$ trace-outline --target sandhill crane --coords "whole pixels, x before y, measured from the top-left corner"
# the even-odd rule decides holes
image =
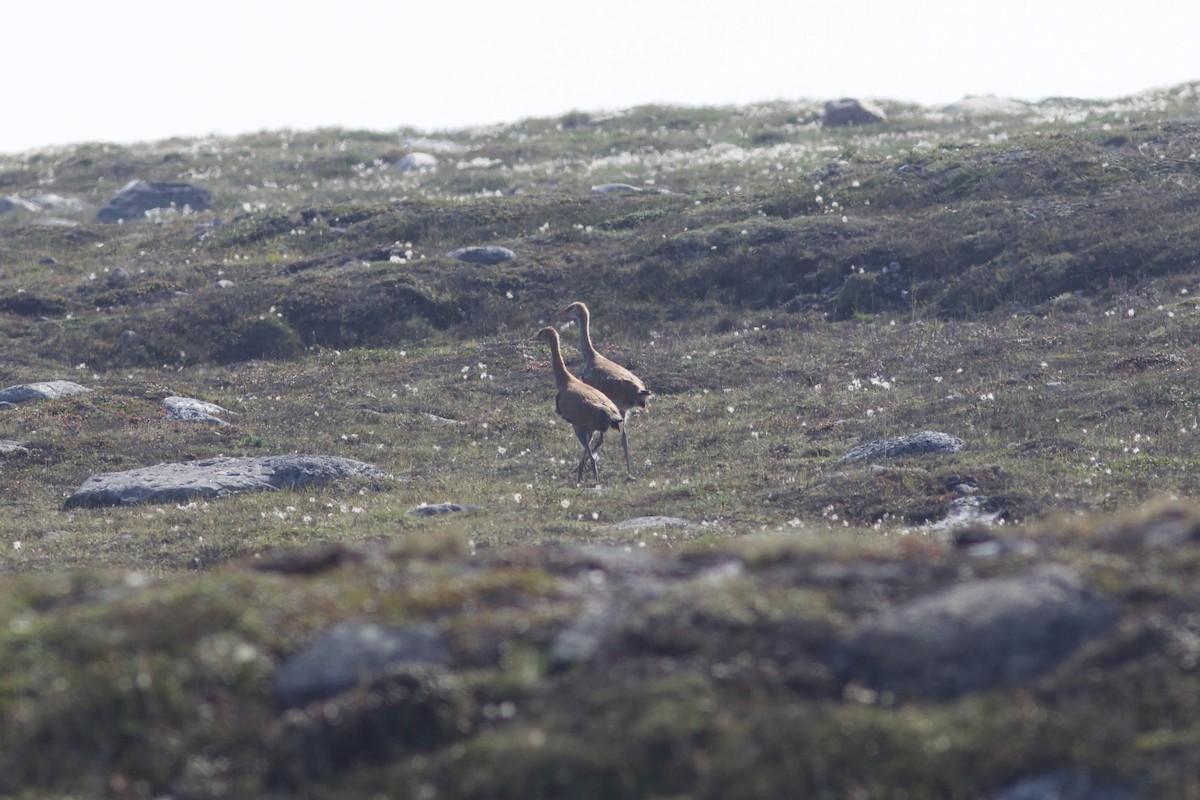
[[[584,450],[584,454],[576,469],[577,480],[581,480],[585,465],[590,465],[594,477],[598,480],[598,469],[591,444],[592,432],[598,432],[597,448],[602,441],[606,430],[623,428],[623,417],[618,408],[604,393],[580,380],[568,371],[562,358],[559,334],[555,328],[548,326],[539,331],[534,338],[545,342],[550,346],[552,367],[557,387],[555,408],[557,413],[571,424]]]
[[[560,317],[574,317],[580,324],[580,348],[584,357],[584,366],[580,376],[584,382],[600,390],[617,406],[623,421],[627,423],[631,411],[634,407],[647,408],[650,392],[641,379],[625,368],[596,351],[592,344],[590,333],[590,313],[588,307],[581,300],[572,303],[560,313]],[[627,439],[626,425],[621,426],[621,441],[628,473],[632,475]],[[602,438],[593,449],[599,449]]]

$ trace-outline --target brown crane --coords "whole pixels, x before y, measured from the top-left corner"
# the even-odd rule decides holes
[[[601,391],[583,382],[568,371],[562,358],[559,334],[555,328],[548,326],[539,331],[534,338],[545,342],[550,346],[552,367],[557,387],[555,408],[557,413],[571,424],[584,450],[584,454],[576,469],[577,480],[582,480],[583,469],[589,464],[594,477],[598,480],[598,469],[591,444],[592,433],[598,433],[596,450],[602,442],[604,434],[611,429],[623,430],[623,417],[617,406]]]
[[[560,317],[574,317],[580,324],[580,348],[584,357],[584,366],[580,376],[585,383],[600,390],[616,405],[624,423],[628,422],[632,408],[647,408],[651,393],[640,378],[627,369],[597,352],[592,343],[590,333],[590,313],[586,304],[576,300],[560,313]],[[632,475],[628,446],[626,425],[621,425],[621,441],[628,473]],[[598,450],[603,437],[592,449]]]

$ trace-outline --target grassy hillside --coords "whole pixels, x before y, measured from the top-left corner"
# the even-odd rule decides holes
[[[581,797],[990,797],[1026,775],[1069,768],[1152,797],[1196,797],[1196,561],[1200,554],[1194,479],[1200,460],[1200,250],[1200,84],[1113,102],[1056,100],[1004,112],[950,112],[888,103],[885,125],[825,130],[818,104],[779,103],[749,108],[642,107],[602,118],[584,113],[461,132],[291,131],[118,146],[99,143],[0,157],[0,196],[76,198],[85,206],[0,213],[0,361],[3,385],[73,379],[90,393],[0,410],[0,438],[21,446],[0,454],[0,794],[24,797],[302,796]],[[873,612],[963,583],[1018,574],[1043,563],[1065,564],[1122,613],[1114,629],[1035,680],[946,699],[893,703],[838,682],[826,653]],[[172,505],[64,510],[63,499],[91,474],[214,456],[297,452],[342,455],[375,464],[394,478]],[[572,480],[580,446],[555,409],[548,354],[531,336],[576,298],[591,305],[596,346],[639,373],[656,395],[628,427],[635,476],[626,480],[615,440],[600,451],[601,482]],[[445,664],[394,672],[326,702],[286,711],[272,694],[274,675],[311,641],[341,621],[435,625],[450,652]],[[94,222],[96,210],[130,179],[195,183],[213,194],[211,210],[162,209],[115,225]],[[958,454],[838,463],[853,445],[929,429],[965,440]],[[554,644],[599,605],[605,609],[604,657],[564,668]],[[233,411],[222,428],[166,420],[160,404],[166,395],[194,396]],[[482,267],[446,255],[465,246],[505,246],[516,260]],[[396,164],[412,151],[434,155],[436,168],[405,173]],[[441,501],[469,509],[431,519],[411,510]],[[563,328],[569,366],[577,368],[576,328]],[[1000,543],[984,558],[969,545],[978,539]]]

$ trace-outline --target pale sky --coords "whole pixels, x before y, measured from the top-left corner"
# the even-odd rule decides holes
[[[588,4],[546,0],[425,0],[340,0],[336,2],[236,0],[172,3],[161,0],[14,0],[0,12],[6,71],[0,98],[0,154],[84,141],[130,142],[287,128],[339,127],[387,131],[406,126],[432,131],[584,111],[616,110],[641,104],[722,105],[774,100],[828,100],[847,96],[912,101],[937,107],[969,95],[991,94],[1033,101],[1055,95],[1105,99],[1200,79],[1200,5],[1184,0],[991,0],[740,0],[607,0]]]

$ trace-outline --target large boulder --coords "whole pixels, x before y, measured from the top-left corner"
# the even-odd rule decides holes
[[[825,110],[822,122],[823,127],[840,127],[845,126],[874,124],[888,121],[886,112],[879,106],[869,101],[850,98],[844,98],[839,100],[826,103]]]
[[[246,492],[287,489],[357,477],[383,478],[387,475],[370,464],[346,458],[317,455],[284,455],[260,457],[219,457],[184,463],[167,463],[126,471],[97,474],[85,480],[65,502],[65,508],[123,506],[147,503],[176,503]]]
[[[142,219],[147,211],[162,208],[189,209],[193,211],[207,210],[211,205],[211,195],[206,189],[185,183],[156,182],[135,180],[127,184],[98,211],[96,217],[97,222],[109,223],[121,221]]]

